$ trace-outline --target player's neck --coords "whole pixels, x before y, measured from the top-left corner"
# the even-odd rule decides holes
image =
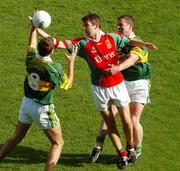
[[[136,36],[135,35],[133,31],[131,31],[127,37],[131,39],[132,39]]]
[[[93,35],[90,37],[92,40],[93,38],[93,40],[98,42],[100,39],[101,35],[101,31],[100,30],[96,30],[98,31]]]

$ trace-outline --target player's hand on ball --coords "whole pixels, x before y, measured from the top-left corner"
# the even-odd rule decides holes
[[[32,24],[32,19],[34,15],[38,10],[37,8],[36,10],[34,10],[31,16],[28,16],[28,18]]]

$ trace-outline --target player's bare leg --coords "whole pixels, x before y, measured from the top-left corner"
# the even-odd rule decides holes
[[[100,126],[99,129],[99,133],[97,137],[96,138],[96,143],[91,152],[90,153],[89,157],[89,161],[94,163],[99,157],[103,149],[103,146],[105,138],[108,133],[108,130],[105,122],[103,118],[101,118]]]
[[[117,128],[116,125],[115,119],[113,113],[112,114],[111,110],[107,110],[109,111],[102,111],[100,112],[107,126],[108,130],[109,137],[110,137],[112,142],[116,149],[118,153],[119,157],[117,165],[118,165],[118,168],[122,169],[126,167],[128,163],[127,162],[126,152],[123,150],[122,145],[120,140],[120,136]]]
[[[103,118],[101,120],[99,132],[99,136],[101,136],[105,137],[108,133],[108,129],[106,124]],[[115,118],[115,114],[116,115],[118,111],[115,105],[111,104],[111,107],[110,105],[109,109]],[[95,142],[98,144],[102,146],[104,144],[100,142]]]
[[[123,126],[124,132],[126,137],[127,145],[126,147],[128,159],[129,161],[135,163],[136,161],[136,152],[134,148],[134,144],[133,131],[133,126],[130,112],[129,107],[130,106],[126,106],[124,107],[118,108]]]
[[[134,137],[134,141],[135,147],[138,147],[139,148],[137,152],[139,152],[139,155],[141,155],[141,149],[143,137],[143,129],[141,124],[140,123],[140,119],[142,112],[144,108],[144,104],[138,103],[133,103],[135,102],[131,103],[130,109],[131,111],[131,118],[132,118],[134,133],[133,131]]]
[[[61,130],[60,124],[58,124],[60,123],[56,124],[55,128],[50,129],[46,130],[44,130],[44,132],[49,139],[52,145],[49,151],[48,156],[47,162],[46,164],[45,171],[52,171],[52,170],[57,163],[59,159],[62,149],[64,143]]]
[[[127,143],[131,145],[134,145],[133,138],[133,127],[130,113],[129,106],[125,106],[127,107],[118,107],[118,109],[121,119],[123,126],[123,127],[125,134]]]
[[[108,111],[102,111],[100,112],[108,128],[108,132],[113,144],[117,150],[121,150],[122,148],[121,142],[119,136],[120,138],[119,133],[116,126],[115,119],[113,115],[113,114]]]
[[[17,124],[15,133],[6,141],[4,145],[3,144],[0,150],[0,160],[1,160],[9,154],[14,148],[17,144],[21,142],[22,139],[26,136],[27,132],[31,125],[32,124],[26,124],[19,122],[17,123],[19,124]]]
[[[99,133],[97,137],[96,138],[96,143],[95,145],[90,153],[89,158],[90,161],[94,163],[98,159],[100,155],[102,150],[103,150],[103,146],[105,139],[105,138],[108,133],[108,129],[106,124],[103,118],[101,118],[100,126],[99,129]],[[116,107],[117,106],[115,106],[111,104],[111,107],[110,105],[109,110],[111,110],[112,114],[115,116],[118,111]]]

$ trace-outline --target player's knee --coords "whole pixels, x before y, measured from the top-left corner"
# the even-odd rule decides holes
[[[59,148],[63,146],[64,145],[64,141],[61,137],[61,139],[58,139],[53,142],[53,145],[57,146],[57,148]]]
[[[59,143],[59,146],[62,146],[60,147],[64,146],[64,140],[62,138]]]
[[[111,125],[113,126],[108,127],[108,131],[111,133],[116,133],[117,131],[117,127],[115,125]]]
[[[49,161],[47,164],[47,165],[49,168],[53,168],[55,165],[56,167],[57,161]]]
[[[123,121],[123,127],[125,128],[134,126],[133,125],[132,120],[130,119],[126,120]]]
[[[132,118],[132,122],[133,126],[139,125],[140,123],[139,122],[139,118],[134,116]]]

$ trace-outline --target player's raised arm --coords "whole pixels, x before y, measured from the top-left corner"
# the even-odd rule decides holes
[[[36,32],[36,28],[32,25],[29,37],[29,41],[28,46],[36,47],[37,45],[37,41]]]
[[[142,40],[133,39],[131,40],[130,40],[128,44],[132,46],[136,46],[144,48],[148,48],[154,50],[158,50],[158,48],[152,43],[142,41]]]
[[[77,52],[77,48],[74,49],[73,48],[71,54],[69,54],[65,53],[66,58],[67,56],[68,64],[68,71],[67,80],[65,77],[65,80],[63,84],[62,83],[61,88],[67,90],[73,87],[72,86],[72,85],[74,77],[74,65],[75,59]]]
[[[77,52],[77,48],[73,48],[75,49],[72,49],[72,53],[70,55],[66,54],[65,54],[68,60],[68,78],[70,81],[70,87],[69,88],[73,87],[72,86],[73,81],[74,77],[74,65],[75,59]]]
[[[61,48],[65,49],[66,48],[63,42],[64,41],[60,41],[53,37],[54,43],[56,47],[54,48]],[[36,29],[38,33],[42,38],[50,37],[52,37],[48,34],[43,30],[39,28],[36,28]]]

